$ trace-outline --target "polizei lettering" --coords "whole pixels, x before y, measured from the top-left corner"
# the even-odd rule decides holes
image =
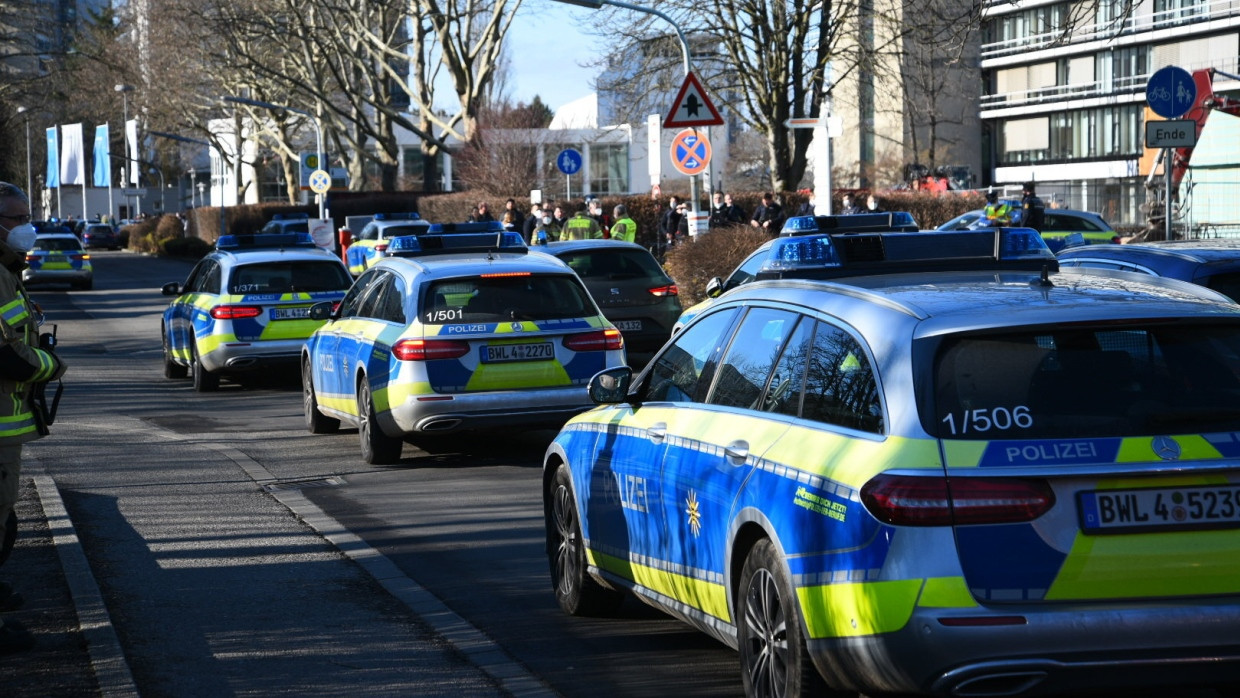
[[[1004,451],[1009,464],[1020,463],[1044,463],[1058,461],[1065,461],[1076,462],[1097,460],[1098,454],[1095,443],[1088,441],[1080,442],[1054,442],[1007,446]]]

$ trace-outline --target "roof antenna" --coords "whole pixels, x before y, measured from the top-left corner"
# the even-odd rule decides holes
[[[1039,279],[1030,283],[1042,287],[1053,287],[1054,285],[1049,279],[1049,265],[1044,264],[1041,271],[1040,279]]]

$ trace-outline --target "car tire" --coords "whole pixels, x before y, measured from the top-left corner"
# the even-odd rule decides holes
[[[841,695],[830,691],[809,657],[799,608],[786,565],[780,560],[774,544],[767,538],[756,543],[747,556],[741,573],[737,609],[738,636],[743,685],[746,695],[780,696]]]
[[[384,465],[396,463],[400,458],[403,441],[386,435],[378,424],[373,398],[368,382],[363,378],[359,383],[357,393],[359,421],[358,428],[364,462],[374,465]]]
[[[306,429],[313,434],[326,434],[336,432],[340,425],[340,420],[324,416],[319,410],[313,384],[310,361],[308,357],[303,362],[302,369],[303,403]]]
[[[202,364],[197,354],[196,349],[192,349],[192,354],[190,371],[192,375],[193,383],[193,387],[196,392],[213,392],[218,390],[220,380],[218,375],[207,370]]]
[[[81,290],[93,290],[93,280],[89,281],[82,282],[80,283],[74,284],[74,288]]]
[[[187,377],[189,368],[176,362],[173,358],[166,329],[162,329],[163,339],[162,343],[163,347],[163,361],[164,377],[170,379],[183,379]]]
[[[623,593],[603,586],[587,573],[585,548],[568,466],[562,463],[556,470],[550,489],[545,515],[548,560],[557,602],[566,613],[576,616],[596,616],[607,615],[615,611],[623,600]]]

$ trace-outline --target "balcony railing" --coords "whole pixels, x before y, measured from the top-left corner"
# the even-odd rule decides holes
[[[1109,39],[1213,19],[1229,17],[1240,14],[1240,0],[1213,0],[1188,7],[1171,9],[1148,14],[1131,16],[1122,21],[1109,21],[1073,27],[1068,30],[1052,31],[986,44],[981,47],[982,59],[995,58],[1060,45],[1071,45],[1099,39]]]
[[[1005,107],[1026,106],[1057,102],[1066,100],[1107,96],[1137,92],[1144,89],[1150,75],[1145,74],[1135,76],[1121,77],[1071,85],[1058,85],[1026,90],[987,95],[982,95],[980,105],[982,109],[992,109]]]

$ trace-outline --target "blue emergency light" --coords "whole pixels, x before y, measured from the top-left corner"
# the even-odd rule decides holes
[[[309,220],[309,214],[305,213],[277,213],[272,216],[271,220]]]
[[[413,212],[407,212],[401,213],[375,213],[372,220],[377,221],[410,220],[422,220],[420,214]]]
[[[387,256],[412,257],[439,254],[482,252],[499,252],[525,254],[529,249],[520,233],[505,231],[501,223],[498,230],[489,229],[481,231],[453,232],[448,234],[436,233],[435,229],[438,224],[433,224],[429,232],[418,235],[401,236],[390,239],[387,251]],[[489,224],[469,224],[483,226]]]
[[[1058,269],[1057,260],[1036,230],[1024,228],[1001,228],[963,231],[804,233],[783,236],[774,242],[759,272],[759,278],[816,278],[909,272],[981,269]]]
[[[491,221],[487,222],[443,223],[432,223],[427,233],[434,234],[483,233],[481,232],[499,233],[506,232],[503,224],[497,221]]]
[[[317,247],[310,233],[298,232],[281,233],[233,234],[220,236],[216,242],[216,249],[223,250],[255,249],[262,248],[311,247]]]
[[[799,216],[788,218],[781,229],[781,236],[821,233],[872,232],[918,232],[919,228],[909,212],[885,212],[849,215],[829,216]]]

